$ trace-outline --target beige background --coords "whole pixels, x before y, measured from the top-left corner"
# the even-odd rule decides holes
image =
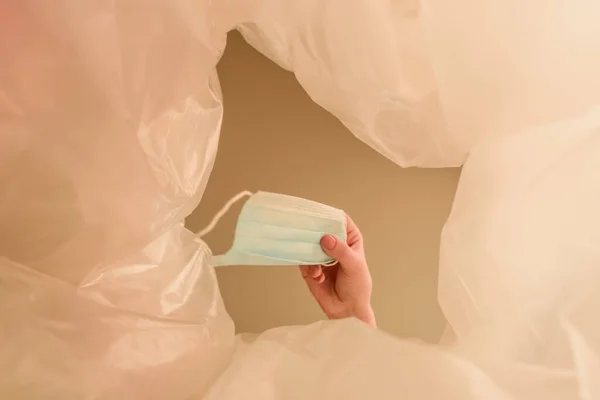
[[[458,169],[401,169],[358,140],[334,117],[311,101],[291,73],[283,70],[248,46],[238,33],[230,33],[227,49],[218,67],[224,97],[225,115],[216,163],[201,205],[186,221],[193,231],[201,229],[231,196],[243,190],[263,190],[299,196],[342,208],[354,219],[365,237],[367,254],[374,281],[373,305],[381,329],[402,337],[419,337],[430,342],[438,339],[444,327],[444,320],[437,304],[436,293],[439,238],[441,229],[450,209],[458,178]],[[275,326],[305,324],[324,317],[306,289],[297,267],[226,267],[218,269],[219,280],[227,308],[236,323],[238,332],[259,332]],[[231,244],[240,202],[205,239],[216,254],[225,252]]]

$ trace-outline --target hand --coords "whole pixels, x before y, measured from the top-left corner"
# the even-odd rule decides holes
[[[362,235],[352,220],[347,215],[347,243],[344,243],[334,236],[326,235],[321,240],[321,245],[326,254],[339,262],[332,266],[311,265],[299,266],[309,289],[326,315],[330,319],[339,319],[351,317],[355,317],[372,326],[376,326],[375,317],[370,302],[372,291],[372,280],[364,253],[363,240]]]

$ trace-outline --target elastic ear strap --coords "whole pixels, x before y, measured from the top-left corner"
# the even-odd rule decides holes
[[[220,220],[229,210],[233,205],[241,199],[247,196],[251,196],[254,194],[249,191],[243,191],[232,197],[213,218],[211,222],[206,227],[196,234],[197,237],[202,237],[209,233],[209,232],[213,230]]]

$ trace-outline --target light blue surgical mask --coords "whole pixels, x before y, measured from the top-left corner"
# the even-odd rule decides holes
[[[332,265],[336,262],[321,249],[320,240],[325,234],[332,234],[346,243],[346,216],[344,211],[313,201],[287,195],[264,192],[251,193],[246,191],[234,196],[213,219],[207,227],[196,235],[202,237],[211,231],[234,203],[247,196],[251,196],[242,209],[238,219],[232,248],[224,254],[213,256],[212,266],[240,265]]]

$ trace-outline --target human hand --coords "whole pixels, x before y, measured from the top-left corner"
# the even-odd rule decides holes
[[[310,291],[322,309],[329,319],[339,319],[351,317],[355,317],[376,328],[375,318],[370,302],[372,291],[372,280],[365,256],[362,235],[352,220],[347,215],[347,243],[344,243],[334,236],[326,235],[321,240],[321,245],[326,254],[338,261],[335,265],[326,267],[319,265],[312,265],[300,266],[300,269]]]

